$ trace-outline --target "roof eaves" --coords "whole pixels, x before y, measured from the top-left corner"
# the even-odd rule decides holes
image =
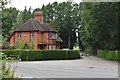
[[[63,42],[63,40],[58,36],[56,40],[58,42]]]

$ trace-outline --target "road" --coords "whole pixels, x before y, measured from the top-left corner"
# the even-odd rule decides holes
[[[23,62],[18,62],[17,65],[16,71],[16,75],[22,76],[24,78],[118,78],[118,63],[114,61],[108,61],[95,57],[91,56],[87,57],[83,56],[83,59],[71,60],[61,60],[45,61],[39,61]],[[12,67],[16,66],[15,65],[15,63],[12,63]]]

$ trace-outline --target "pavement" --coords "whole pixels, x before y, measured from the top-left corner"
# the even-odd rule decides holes
[[[114,61],[108,61],[97,57],[91,56],[85,57],[87,56],[82,56],[82,59],[70,60],[58,60],[44,61],[40,61],[20,62],[14,63],[16,62],[12,62],[12,67],[13,69],[16,65],[16,69],[15,71],[16,75],[17,75],[23,78],[118,78],[118,62]]]

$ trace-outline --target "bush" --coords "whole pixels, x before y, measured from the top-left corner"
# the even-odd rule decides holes
[[[111,51],[113,50],[98,50],[98,54],[97,52],[98,56],[98,57],[103,58],[107,60],[113,60],[120,61],[120,51],[116,50]]]
[[[1,67],[2,71],[1,69],[2,73],[1,76],[1,80],[23,80],[21,78],[15,75],[15,71],[16,65],[12,70],[10,64],[8,64],[5,62],[0,63],[2,64],[2,69]]]
[[[8,57],[12,55],[16,55],[18,60],[18,58],[19,58],[23,60],[24,61],[32,61],[47,60],[57,60],[72,59],[76,59],[80,58],[79,51],[72,50],[68,51],[64,50],[3,50],[2,52],[6,54],[7,56]]]
[[[75,50],[71,50],[67,53],[69,53],[68,56],[69,59],[81,58],[80,57],[79,55],[81,54],[77,54],[80,52],[76,50],[74,51]]]

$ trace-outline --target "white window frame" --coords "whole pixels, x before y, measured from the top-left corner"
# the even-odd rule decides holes
[[[56,45],[50,45],[48,46],[49,50],[55,50],[56,49]]]
[[[56,49],[56,45],[52,45],[52,50],[55,50]]]
[[[52,45],[47,46],[49,47],[49,50],[52,50]]]
[[[20,31],[19,33],[18,31],[18,39],[21,39],[21,35],[22,36]]]
[[[34,33],[32,32],[30,32],[30,39],[34,39]]]

